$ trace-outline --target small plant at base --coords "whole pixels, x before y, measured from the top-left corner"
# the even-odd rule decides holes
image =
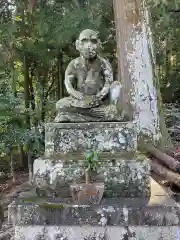
[[[90,172],[92,171],[96,172],[101,165],[101,163],[99,155],[96,151],[89,151],[85,152],[84,156],[84,160],[85,174],[85,179],[87,185],[90,181]]]

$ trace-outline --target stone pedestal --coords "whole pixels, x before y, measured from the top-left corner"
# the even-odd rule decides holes
[[[144,156],[139,154],[132,156],[131,154],[126,156],[122,156],[119,154],[104,153],[100,153],[100,157],[103,162],[101,167],[95,175],[94,177],[96,181],[103,182],[105,183],[105,188],[104,197],[110,198],[113,197],[119,198],[120,197],[128,197],[126,198],[135,197],[149,197],[150,193],[149,178],[149,160]],[[50,197],[53,193],[56,193],[56,196],[63,197],[70,197],[70,193],[69,188],[70,184],[75,183],[84,182],[84,172],[82,168],[83,155],[80,153],[74,154],[68,153],[70,154],[60,154],[55,156],[51,158],[44,158],[36,159],[34,163],[34,184],[44,193],[42,194]]]
[[[78,152],[82,152],[89,149],[92,150],[96,150],[102,152],[135,152],[137,147],[137,138],[136,134],[135,127],[131,122],[91,122],[87,123],[50,123],[46,124],[45,131],[45,156],[52,156],[56,153],[63,153],[72,152],[70,153]]]
[[[130,236],[134,236],[134,239],[140,239],[139,237],[142,233],[145,239],[152,239],[146,237],[152,231],[157,234],[155,230],[150,229],[146,230],[145,224],[158,223],[157,211],[164,213],[165,210],[153,210],[153,216],[151,216],[150,210],[146,205],[149,199],[150,194],[149,161],[145,156],[137,152],[137,140],[135,128],[132,123],[106,122],[97,123],[51,123],[46,125],[46,138],[45,155],[34,162],[34,184],[36,191],[32,194],[22,196],[15,202],[9,206],[9,221],[12,222],[15,228],[15,240],[28,239],[34,240],[41,239],[88,240],[107,239],[120,240],[131,239]],[[83,206],[76,206],[72,204],[72,199],[70,195],[70,184],[84,181],[84,172],[82,168],[83,160],[83,154],[87,149],[98,151],[102,162],[102,166],[94,176],[94,180],[105,183],[105,190],[101,205]],[[167,229],[165,233],[170,234]],[[177,224],[173,223],[176,229]]]
[[[52,123],[46,124],[46,133],[45,137],[46,141],[45,156],[35,160],[34,165],[34,184],[43,191],[43,195],[47,196],[54,194],[59,197],[70,197],[69,188],[70,184],[84,181],[84,171],[82,170],[83,152],[88,149],[100,152],[100,156],[102,163],[102,165],[95,177],[96,181],[103,181],[105,184],[105,188],[104,197],[117,197],[149,197],[150,193],[149,186],[149,160],[144,156],[136,153],[137,145],[137,139],[135,127],[131,122],[92,122],[90,123]]]
[[[54,240],[58,239],[65,240],[101,240],[109,239],[112,240],[124,240],[128,239],[137,240],[170,240],[168,239],[174,240],[179,239],[180,209],[176,206],[158,205],[152,206],[148,206],[140,199],[116,199],[115,204],[113,202],[105,203],[95,206],[79,206],[64,204],[57,202],[48,203],[43,201],[34,203],[21,202],[13,203],[9,206],[9,220],[15,227],[15,240],[35,240],[39,239]]]

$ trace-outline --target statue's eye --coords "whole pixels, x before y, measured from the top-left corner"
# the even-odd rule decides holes
[[[91,39],[92,43],[96,44],[97,43],[97,39]]]
[[[82,41],[83,42],[87,42],[89,40],[87,38],[83,38]]]

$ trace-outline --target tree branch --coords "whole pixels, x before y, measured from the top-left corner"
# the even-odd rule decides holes
[[[47,98],[55,82],[55,78],[53,78],[52,82],[48,89],[47,90],[45,96],[45,100]]]
[[[180,13],[180,9],[174,9],[176,10],[173,9],[171,10],[169,10],[169,12],[174,13]]]

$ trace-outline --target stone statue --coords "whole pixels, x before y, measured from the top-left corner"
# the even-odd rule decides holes
[[[81,56],[71,61],[68,66],[65,73],[65,86],[67,91],[70,96],[59,100],[56,104],[57,115],[54,122],[75,122],[98,121],[123,121],[122,113],[119,101],[121,86],[120,82],[113,81],[113,74],[112,69],[108,61],[102,57],[98,55],[98,51],[101,45],[100,40],[96,32],[90,29],[86,29],[80,33],[79,37],[76,41],[76,48]]]

